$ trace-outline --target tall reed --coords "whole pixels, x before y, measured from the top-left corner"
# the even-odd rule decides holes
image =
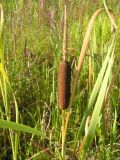
[[[58,84],[58,98],[59,106],[62,111],[62,156],[64,159],[65,147],[64,149],[65,139],[65,135],[64,131],[65,127],[65,109],[67,109],[69,105],[70,98],[71,86],[71,67],[70,63],[66,60],[67,46],[67,22],[66,18],[67,20],[66,9],[66,4],[64,7],[64,24],[63,41],[63,60],[60,62],[59,67]]]

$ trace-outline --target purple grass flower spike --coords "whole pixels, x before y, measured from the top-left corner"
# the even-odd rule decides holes
[[[54,18],[54,13],[55,13],[54,9],[50,9],[49,14],[49,15],[52,21]]]
[[[45,0],[41,0],[41,8],[42,10],[45,4]]]

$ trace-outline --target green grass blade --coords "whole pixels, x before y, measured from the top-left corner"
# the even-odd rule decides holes
[[[113,53],[109,62],[108,69],[107,67],[106,73],[104,77],[100,91],[96,102],[94,110],[92,116],[88,130],[88,133],[86,137],[84,138],[86,138],[84,147],[83,148],[83,157],[85,156],[86,152],[92,141],[93,137],[96,127],[96,126],[98,122],[100,113],[102,106],[105,96],[107,88],[108,81],[111,70],[113,63],[114,59],[113,57]]]
[[[0,60],[3,65],[4,63],[4,45],[3,38],[4,40],[3,35],[4,37],[3,26],[4,26],[3,23],[4,25],[3,12],[2,6],[0,3]]]
[[[2,64],[0,64],[0,71],[2,75],[4,80],[5,80],[9,87],[13,95],[14,100],[15,104],[16,114],[16,122],[19,122],[19,118],[18,107],[16,99],[11,86],[9,79]],[[1,89],[2,91],[2,86]],[[1,82],[0,84],[2,84]],[[4,99],[4,96],[3,97]]]
[[[113,130],[112,131],[113,137],[115,137],[117,125],[117,112],[115,107],[115,114],[113,126]]]
[[[112,158],[113,149],[113,145],[115,141],[116,134],[117,124],[117,111],[115,107],[115,112],[113,126],[111,127],[111,131],[110,144],[110,157]]]
[[[100,72],[97,79],[94,87],[91,94],[89,102],[88,101],[88,106],[84,113],[81,123],[80,127],[78,131],[77,136],[75,140],[74,147],[75,150],[77,145],[78,140],[81,136],[84,130],[84,127],[86,119],[90,112],[92,108],[98,93],[100,88],[101,82],[102,84],[103,77],[105,73],[107,67],[108,61],[110,57],[111,52],[113,47],[114,41],[112,41],[112,43],[110,47],[109,48],[108,53],[106,57]]]
[[[2,64],[0,64],[0,72],[1,72],[3,77],[9,86],[10,86],[10,83],[8,77]]]
[[[42,134],[42,132],[27,126],[22,124],[17,123],[10,121],[0,119],[0,126],[1,128],[12,129],[18,131],[23,131],[24,132],[36,134],[36,135],[41,136],[45,138],[48,138],[46,136]]]
[[[111,53],[114,48],[114,41],[113,39],[111,46],[109,47],[107,56],[103,64],[103,66],[98,76],[98,78],[96,82],[92,92],[90,98],[88,105],[88,109],[87,107],[88,111],[89,111],[93,105],[96,98],[101,85],[104,74],[108,63],[108,61],[110,57],[109,57]]]

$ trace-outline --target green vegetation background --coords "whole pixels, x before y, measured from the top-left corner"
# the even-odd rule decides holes
[[[39,123],[39,127],[43,127],[44,132],[50,135],[50,131],[55,133],[51,133],[55,142],[59,142],[59,135],[61,123],[60,114],[60,110],[56,108],[58,104],[57,99],[57,84],[58,66],[62,56],[63,28],[63,2],[59,0],[1,0],[0,1],[3,6],[5,23],[4,24],[4,35],[5,57],[5,67],[18,103],[20,115],[20,120],[23,124],[34,127]],[[107,47],[111,39],[111,33],[110,22],[104,14],[98,18],[98,19],[94,26],[95,26],[91,35],[91,40],[82,72],[79,83],[78,96],[76,97],[75,110],[73,107],[73,115],[70,123],[68,140],[71,140],[74,133],[72,130],[76,131],[77,125],[79,126],[80,121],[87,104],[89,95],[88,84],[88,60],[90,52],[94,54],[94,81],[96,80],[102,64],[105,54],[103,48]],[[67,4],[68,36],[68,59],[74,66],[77,62],[87,26],[91,16],[99,8],[104,6],[102,0],[67,0]],[[36,136],[31,145],[30,144],[31,135],[27,135],[21,134],[20,139],[20,153],[19,159],[26,159],[35,154],[37,151],[42,150],[47,147],[47,142],[41,142]],[[111,94],[110,101],[113,108],[117,108],[117,128],[118,126],[117,134],[117,144],[115,147],[116,158],[120,156],[120,140],[119,136],[120,130],[120,109],[119,111],[120,103],[120,76],[118,76],[116,80]],[[107,3],[108,8],[112,9],[116,18],[116,23],[118,26],[118,34],[117,36],[115,53],[116,57],[114,67],[116,67],[120,60],[120,35],[119,31],[120,25],[120,0],[108,0]],[[1,131],[0,140],[0,155],[1,159],[6,159],[12,155],[9,142],[7,137],[7,133],[3,135],[2,129]],[[11,95],[9,95],[9,104],[12,108],[14,104],[11,99]],[[49,129],[47,131],[47,126],[52,113],[52,119],[49,125]],[[93,148],[89,156],[91,157],[95,153]],[[11,117],[14,122],[14,110]],[[72,75],[74,78],[74,67],[73,65]],[[106,143],[106,148],[109,148],[109,142]],[[76,122],[76,126],[72,125],[75,120]],[[3,106],[2,100],[0,101],[0,105]],[[46,160],[49,156],[49,153],[47,158],[41,158]],[[99,150],[102,154],[102,149]]]

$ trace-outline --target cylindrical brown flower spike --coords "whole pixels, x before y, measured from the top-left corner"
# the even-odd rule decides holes
[[[58,100],[60,109],[62,109],[63,110],[68,108],[69,103],[70,99],[70,95],[71,81],[71,66],[69,62],[65,60],[61,61],[61,62],[59,66],[59,70],[58,81]]]

